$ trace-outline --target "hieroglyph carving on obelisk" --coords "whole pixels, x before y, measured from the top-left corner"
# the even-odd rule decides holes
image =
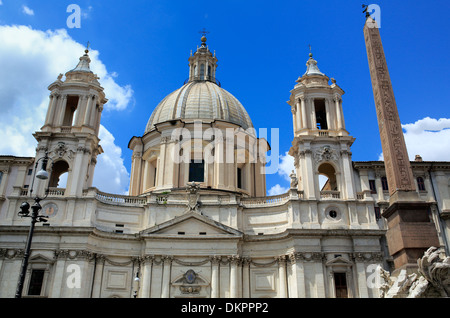
[[[375,21],[369,16],[366,21],[364,28],[364,34],[374,97],[382,147],[389,190],[391,196],[397,191],[414,191],[415,189],[412,172],[399,116],[396,104],[382,44],[379,31]]]

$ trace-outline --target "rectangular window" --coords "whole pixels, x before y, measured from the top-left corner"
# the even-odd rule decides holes
[[[382,219],[381,218],[381,216],[380,207],[375,207],[374,210],[375,208],[375,212],[376,220]]]
[[[347,282],[346,277],[346,273],[334,273],[334,280],[335,284],[336,298],[348,298]]]
[[[424,179],[421,177],[419,177],[415,180],[417,180],[418,190],[420,191],[424,191],[426,190],[425,187]]]
[[[326,130],[328,129],[328,125],[326,115],[326,111],[325,100],[323,99],[315,99],[314,102],[314,106],[316,121],[317,129]]]
[[[375,180],[369,180],[369,186],[372,193],[376,193],[376,189]]]
[[[37,296],[41,295],[41,291],[42,289],[45,270],[35,269],[31,271],[31,275],[30,280],[28,291],[28,295],[37,295]]]
[[[382,177],[381,179],[382,187],[383,191],[387,191],[389,190],[388,187],[388,182],[386,177]]]
[[[242,170],[241,168],[237,168],[237,187],[241,189],[242,189]]]
[[[74,115],[77,108],[79,97],[80,96],[68,96],[67,99],[65,112],[63,120],[63,126],[72,126],[75,117]]]
[[[204,160],[203,160],[200,162],[196,162],[196,160],[191,160],[191,162],[189,166],[189,182],[195,181],[196,182],[204,182]]]

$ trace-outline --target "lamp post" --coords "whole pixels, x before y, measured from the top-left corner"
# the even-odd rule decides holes
[[[31,223],[26,244],[24,255],[22,262],[18,285],[16,291],[15,298],[21,298],[22,294],[23,286],[28,264],[30,253],[31,244],[35,226],[36,222],[47,222],[46,216],[40,215],[39,216],[39,212],[42,208],[40,204],[40,201],[46,198],[48,194],[48,186],[45,195],[45,196],[41,198],[36,195],[34,198],[34,203],[31,207],[32,212],[30,216],[30,204],[26,201],[21,204],[20,209],[18,215],[22,217],[31,217]],[[35,169],[35,177],[42,180],[45,180],[49,178],[49,174],[47,171],[47,166],[49,158],[47,153],[45,153],[45,157],[40,158],[36,162]],[[36,169],[40,160],[42,160],[41,170],[36,174]],[[33,179],[32,186],[30,190],[30,196],[32,196],[34,181],[34,176]]]
[[[134,278],[133,289],[133,298],[137,298],[138,293],[139,289],[140,285],[139,287],[140,282],[139,273],[139,268],[138,271],[136,273],[136,277]]]

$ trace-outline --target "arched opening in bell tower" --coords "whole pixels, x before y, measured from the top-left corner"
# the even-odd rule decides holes
[[[66,186],[67,178],[65,174],[67,174],[69,169],[69,166],[67,162],[63,160],[62,160],[55,162],[52,169],[52,173],[49,182],[49,187],[60,188],[64,187]]]
[[[77,110],[79,96],[68,96],[63,120],[63,126],[72,126],[74,125],[75,113]]]
[[[328,129],[328,125],[326,115],[325,99],[314,99],[314,108],[316,120],[316,128],[322,130],[326,130]]]
[[[338,191],[336,176],[336,171],[334,167],[329,163],[324,163],[319,166],[318,170],[319,176],[323,176],[323,178],[319,178],[319,180],[322,179],[323,187],[321,183],[321,191]]]

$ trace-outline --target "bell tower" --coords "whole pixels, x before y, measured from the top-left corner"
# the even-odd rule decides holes
[[[298,182],[298,190],[303,191],[304,199],[317,200],[324,197],[351,199],[356,198],[352,169],[352,164],[350,147],[354,141],[345,128],[344,116],[342,106],[342,96],[344,92],[336,83],[335,79],[331,79],[319,70],[317,63],[311,52],[306,64],[307,68],[305,73],[297,79],[297,83],[292,91],[288,104],[292,107],[294,139],[289,154],[293,156]]]
[[[84,55],[80,57],[78,65],[73,69],[65,73],[65,80],[63,74],[59,75],[56,81],[49,85],[50,95],[48,108],[45,122],[40,131],[36,132],[34,136],[38,142],[36,153],[36,161],[47,153],[53,164],[48,185],[52,188],[61,188],[60,177],[67,172],[67,182],[65,189],[65,196],[82,196],[82,190],[92,186],[93,177],[97,154],[103,153],[98,136],[102,109],[107,100],[96,75],[90,69],[89,52],[86,48]]]

